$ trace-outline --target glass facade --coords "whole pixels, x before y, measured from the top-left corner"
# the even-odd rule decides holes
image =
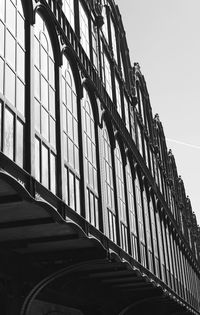
[[[200,258],[199,251],[198,232],[189,200],[185,195],[184,184],[177,178],[175,162],[171,153],[167,153],[164,133],[160,121],[152,117],[150,102],[146,95],[144,78],[139,70],[129,68],[128,53],[120,53],[128,50],[111,11],[111,7],[105,4],[102,13],[104,20],[103,26],[99,26],[95,12],[90,13],[92,6],[83,1],[63,0],[62,3],[47,1],[42,4],[48,7],[46,11],[36,4],[35,17],[32,23],[26,17],[20,0],[0,0],[0,153],[2,160],[6,161],[2,167],[19,170],[34,181],[35,193],[45,200],[45,193],[55,201],[55,205],[62,201],[65,220],[69,213],[73,213],[73,218],[88,228],[87,235],[92,235],[92,231],[101,232],[106,239],[105,243],[120,247],[121,255],[128,255],[157,277],[195,308],[199,302],[200,282],[198,263]],[[59,32],[59,40],[54,40]],[[57,47],[60,40],[61,47]]]

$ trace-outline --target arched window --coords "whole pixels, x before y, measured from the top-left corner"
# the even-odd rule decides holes
[[[136,174],[135,182],[136,200],[137,208],[138,224],[139,230],[140,248],[140,258],[142,265],[146,267],[146,244],[144,230],[143,212],[142,205],[142,197],[140,185],[138,175]]]
[[[143,193],[144,211],[145,223],[146,235],[147,243],[148,257],[148,261],[149,269],[152,273],[154,269],[153,262],[153,256],[152,243],[150,227],[150,223],[149,212],[147,196],[146,191],[145,189]]]
[[[84,90],[83,99],[83,113],[82,117],[83,127],[84,154],[85,171],[86,183],[86,219],[97,228],[99,227],[98,199],[98,194],[97,171],[96,150],[95,127],[94,117],[90,100],[89,96],[85,88]]]
[[[72,71],[69,63],[65,55],[63,55],[62,76],[62,104],[63,130],[64,152],[65,183],[65,200],[68,205],[77,212],[80,213],[80,182],[79,159],[79,150],[78,127],[77,99],[75,84]]]
[[[6,0],[1,0],[0,3],[0,150],[4,152],[9,158],[13,160],[23,168],[24,162],[24,128],[26,120],[25,119],[25,105],[24,101],[25,91],[25,39],[25,19],[22,7],[21,0],[16,1]]]
[[[73,29],[75,28],[74,25],[74,0],[63,0],[62,3],[62,9],[64,13],[67,18],[68,21]]]
[[[134,203],[135,198],[133,188],[133,181],[130,164],[128,160],[127,162],[126,171],[127,183],[128,203],[129,214],[130,222],[130,226],[131,240],[132,252],[133,256],[137,261],[138,259],[138,243],[137,239],[138,239],[136,223],[136,214],[135,201]]]
[[[121,247],[126,251],[128,251],[127,229],[127,221],[126,210],[125,191],[124,177],[123,170],[123,165],[122,158],[118,142],[116,143],[115,154],[115,158],[116,176],[117,194],[118,204],[118,208],[120,227],[120,233]]]
[[[158,247],[156,231],[156,230],[155,212],[152,200],[150,198],[149,206],[150,210],[151,228],[152,232],[153,248],[154,253],[155,267],[155,271],[157,276],[161,275],[160,274],[159,261],[158,251]]]
[[[107,223],[106,229],[106,233],[111,240],[115,242],[116,242],[116,220],[115,205],[114,196],[113,175],[113,170],[111,152],[111,147],[108,132],[106,126],[104,126],[103,135],[103,145],[104,153],[103,151],[105,177],[105,181],[106,201],[106,225]]]
[[[35,126],[35,178],[54,193],[56,193],[56,124],[55,101],[55,69],[54,58],[50,36],[44,21],[40,15],[36,13],[36,23],[34,27],[34,104]]]

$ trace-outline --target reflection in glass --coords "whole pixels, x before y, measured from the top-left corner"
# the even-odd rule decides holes
[[[14,116],[11,111],[7,108],[5,110],[5,120],[4,129],[5,127],[4,133],[5,131],[4,138],[4,152],[9,158],[14,159]]]

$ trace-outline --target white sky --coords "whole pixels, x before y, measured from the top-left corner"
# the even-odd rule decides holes
[[[132,66],[134,62],[139,62],[142,72],[145,76],[150,97],[153,114],[158,113],[163,125],[167,142],[168,148],[171,148],[176,160],[178,174],[181,175],[185,185],[186,193],[190,198],[192,204],[193,210],[196,214],[198,223],[200,224],[200,192],[199,188],[200,162],[200,87],[200,0],[114,0],[119,7],[126,33]]]

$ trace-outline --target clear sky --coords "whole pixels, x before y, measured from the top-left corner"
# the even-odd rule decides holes
[[[200,191],[199,187],[200,163],[200,0],[114,0],[119,7],[121,13],[129,48],[132,66],[134,62],[139,62],[143,75],[145,76],[150,97],[153,114],[158,113],[164,128],[168,148],[171,148],[176,160],[178,174],[181,175],[185,185],[186,193],[190,198],[192,204],[193,210],[196,214],[198,223],[200,226]]]

